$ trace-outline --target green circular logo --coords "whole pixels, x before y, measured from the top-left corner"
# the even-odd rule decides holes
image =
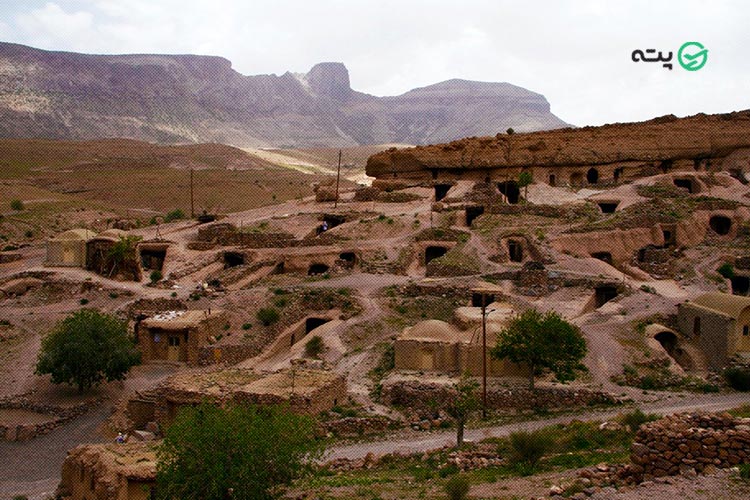
[[[680,48],[678,52],[678,62],[685,70],[692,71],[696,71],[702,68],[706,64],[708,56],[708,51],[700,42],[685,42]]]

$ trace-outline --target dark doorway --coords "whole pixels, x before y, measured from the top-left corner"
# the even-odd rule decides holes
[[[675,349],[677,345],[677,337],[673,333],[666,331],[658,333],[653,338],[660,343],[667,353],[674,357],[673,354]]]
[[[600,260],[608,264],[612,265],[613,262],[611,253],[609,252],[596,252],[591,254],[592,257],[596,259]]]
[[[715,215],[710,218],[709,223],[710,228],[715,232],[720,235],[726,235],[730,232],[732,225],[731,219],[728,217],[720,215]]]
[[[732,290],[732,294],[735,295],[747,296],[750,291],[750,277],[746,276],[733,276],[731,279]]]
[[[675,244],[675,236],[673,231],[671,230],[663,229],[665,230],[662,230],[664,242],[665,247],[666,246],[670,246]]]
[[[285,272],[285,263],[282,261],[276,264],[271,274],[284,274]]]
[[[484,213],[484,206],[469,206],[465,208],[466,225],[471,226],[473,221]]]
[[[513,240],[509,240],[507,243],[509,257],[512,262],[523,262],[523,246],[520,242]]]
[[[665,160],[660,163],[660,167],[663,173],[667,173],[672,169],[673,165],[673,161],[671,160]]]
[[[319,275],[327,273],[329,270],[329,266],[321,263],[314,263],[309,266],[308,271],[308,275],[312,276],[313,275]]]
[[[602,213],[614,213],[619,204],[619,202],[599,202],[598,205]]]
[[[586,179],[589,184],[597,184],[599,179],[599,173],[597,169],[593,168],[589,169],[586,175]]]
[[[346,220],[344,216],[333,214],[324,214],[323,219],[320,225],[316,228],[316,232],[318,235],[324,232],[340,225],[346,222]]]
[[[484,293],[484,294],[476,292],[472,294],[472,299],[471,303],[472,307],[481,307],[484,305],[485,307],[495,301],[495,295],[493,294]]]
[[[617,182],[621,179],[620,178],[624,173],[624,167],[619,167],[614,170],[614,181]]]
[[[439,201],[443,199],[447,196],[448,191],[451,189],[452,185],[450,184],[438,184],[434,186],[435,196],[435,201]]]
[[[443,256],[447,253],[448,249],[446,247],[438,246],[428,246],[425,250],[425,254],[424,261],[426,266],[430,261]]]
[[[438,170],[436,169],[431,169],[431,175],[433,180],[439,179],[438,178]]]
[[[239,252],[226,252],[223,254],[224,266],[225,269],[245,265],[245,255]]]
[[[673,182],[676,187],[687,190],[689,194],[690,193],[694,193],[694,189],[692,180],[688,179],[674,179]]]
[[[144,270],[157,270],[161,272],[166,256],[167,249],[140,249],[141,265]]]
[[[313,330],[330,321],[329,319],[323,318],[318,318],[312,317],[306,319],[305,324],[305,334],[309,334]]]
[[[342,252],[339,256],[339,260],[340,260],[351,266],[355,265],[356,263],[356,254],[353,252]]]
[[[505,181],[497,184],[498,189],[501,194],[505,195],[508,203],[511,204],[518,204],[520,197],[520,190],[516,181]]]
[[[556,186],[556,178],[555,174],[550,174],[549,177],[549,185],[553,187]]]
[[[570,186],[572,186],[577,187],[582,185],[583,183],[583,175],[580,173],[573,173],[572,175],[571,173],[569,180]]]
[[[601,286],[595,288],[596,294],[596,308],[598,308],[615,298],[618,295],[616,287],[609,285]]]

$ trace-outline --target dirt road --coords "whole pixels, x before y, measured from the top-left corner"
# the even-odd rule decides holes
[[[368,443],[360,443],[344,446],[335,446],[328,449],[325,460],[331,460],[341,458],[355,459],[364,457],[369,453],[378,456],[396,452],[406,454],[421,452],[455,444],[455,430],[446,430],[429,433],[415,432],[411,435],[400,438]],[[725,394],[723,395],[701,395],[682,398],[676,396],[640,406],[643,412],[665,415],[681,412],[702,410],[707,411],[720,411],[750,403],[750,394]],[[590,411],[551,418],[510,424],[472,429],[467,430],[465,436],[467,440],[477,441],[488,438],[506,436],[513,432],[524,430],[529,431],[556,424],[568,423],[573,420],[609,420],[628,409],[618,408],[599,411]]]

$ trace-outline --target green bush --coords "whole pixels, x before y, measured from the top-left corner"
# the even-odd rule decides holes
[[[726,369],[724,372],[724,376],[729,386],[738,391],[750,391],[750,367],[732,367]]]
[[[180,220],[185,218],[185,214],[182,209],[177,208],[167,213],[164,218],[164,223],[169,222],[177,220]]]
[[[528,432],[523,431],[510,434],[510,443],[513,451],[511,459],[515,464],[521,466],[522,473],[532,473],[538,463],[548,451],[550,441],[545,432],[541,431]]]
[[[19,199],[12,199],[10,203],[10,207],[11,209],[16,211],[20,211],[24,210],[25,207],[23,202]]]
[[[735,275],[733,266],[729,263],[723,263],[717,270],[718,273],[725,278],[730,279]]]
[[[243,330],[248,330],[252,328],[252,324],[248,322],[243,324],[242,327]]]
[[[750,482],[750,464],[746,463],[742,464],[738,465],[740,479],[741,479],[746,482]]]
[[[81,298],[79,301],[80,305],[87,305],[89,302],[89,300],[85,298]]]
[[[464,500],[468,495],[470,487],[469,481],[464,475],[454,475],[445,483],[445,491],[449,499],[450,500]]]
[[[160,270],[155,270],[150,273],[150,279],[151,283],[155,283],[161,280],[162,280],[163,276]]]
[[[325,345],[322,338],[316,335],[311,338],[305,345],[305,353],[307,357],[316,358],[324,351]]]
[[[274,323],[278,321],[280,317],[278,310],[273,307],[259,309],[256,314],[256,318],[265,326],[269,326]]]
[[[636,409],[631,412],[622,415],[619,419],[621,424],[628,427],[633,431],[638,430],[641,425],[648,422],[656,420],[658,418],[656,415],[643,413],[640,409]]]

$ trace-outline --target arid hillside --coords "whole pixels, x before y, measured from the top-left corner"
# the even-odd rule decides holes
[[[16,44],[0,43],[0,137],[71,139],[122,137],[165,143],[217,142],[246,147],[350,146],[387,143],[422,144],[450,140],[469,135],[489,134],[512,127],[519,131],[559,128],[568,125],[552,114],[544,96],[510,84],[451,80],[390,97],[377,97],[351,90],[347,68],[342,63],[320,63],[304,74],[263,75],[245,76],[233,70],[230,61],[219,57],[188,55],[94,55],[44,51]]]

